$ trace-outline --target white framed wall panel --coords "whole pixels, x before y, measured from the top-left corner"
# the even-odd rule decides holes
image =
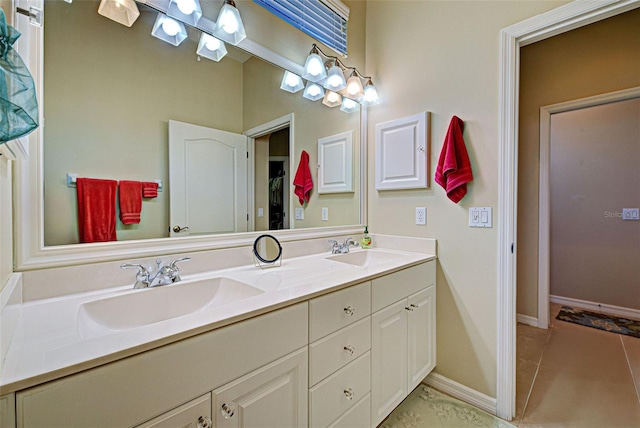
[[[346,132],[318,139],[318,194],[334,193],[354,192],[353,183],[353,131]]]
[[[429,149],[429,112],[424,112],[415,115],[376,124],[376,190],[382,190],[428,188],[428,173],[427,169]]]

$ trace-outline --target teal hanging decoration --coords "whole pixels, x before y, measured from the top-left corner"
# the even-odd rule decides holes
[[[4,11],[0,7],[0,144],[28,134],[38,127],[38,108],[34,83],[32,76],[17,52],[12,48],[15,41],[20,37],[20,33],[11,26],[7,25]]]

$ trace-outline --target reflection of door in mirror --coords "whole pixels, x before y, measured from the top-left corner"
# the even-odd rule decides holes
[[[169,121],[169,165],[170,187],[170,212],[171,236],[220,233],[246,232],[248,219],[247,204],[247,137],[243,135],[175,121]]]
[[[289,137],[290,129],[287,127],[255,139],[255,204],[256,210],[255,231],[287,229],[290,227],[289,218],[289,182],[290,178],[289,167]]]

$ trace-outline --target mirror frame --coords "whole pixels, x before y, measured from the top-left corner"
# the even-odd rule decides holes
[[[155,256],[184,253],[253,245],[254,240],[265,231],[228,234],[164,238],[99,243],[44,246],[43,162],[42,125],[28,136],[29,157],[15,162],[13,194],[14,212],[14,272],[22,271]],[[270,231],[282,243],[293,241],[361,233],[362,229],[367,222],[367,107],[360,106],[360,224]],[[44,33],[43,28],[26,24],[28,28],[22,28],[22,35],[18,42],[18,51],[33,75],[40,106],[44,104],[43,95],[43,67]],[[283,69],[301,75],[303,67],[279,54],[247,38],[240,43],[238,47]],[[42,8],[45,0],[30,0],[28,5]],[[43,111],[40,107],[40,124],[44,124]],[[14,6],[20,4],[22,0],[14,0]]]

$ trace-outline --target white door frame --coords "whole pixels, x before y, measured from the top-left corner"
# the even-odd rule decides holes
[[[606,104],[640,97],[640,87],[628,89],[541,107],[540,112],[540,154],[539,177],[539,238],[538,261],[538,316],[537,324],[538,328],[548,329],[549,320],[550,276],[550,175],[551,114],[559,113]]]
[[[640,0],[603,0],[599,1],[575,1],[523,21],[501,30],[500,38],[499,149],[498,241],[497,352],[496,415],[510,421],[515,413],[515,400],[516,312],[516,265],[517,191],[519,72],[519,53],[521,47],[625,12],[640,7]]]

